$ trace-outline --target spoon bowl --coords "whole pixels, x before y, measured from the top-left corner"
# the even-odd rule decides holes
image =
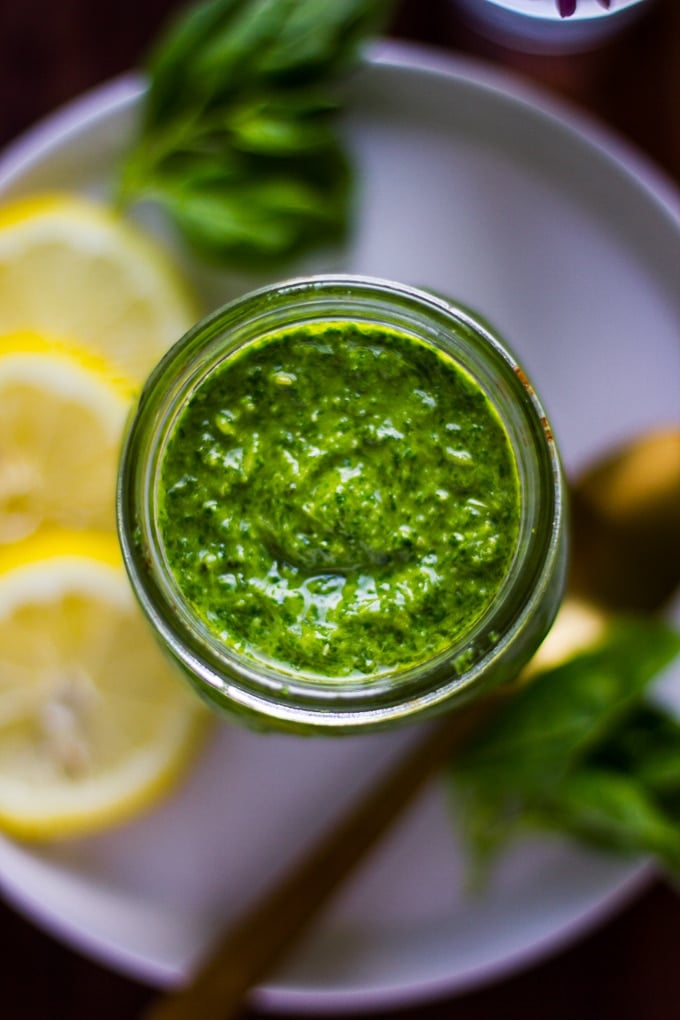
[[[653,611],[670,599],[679,582],[680,568],[680,431],[668,428],[644,436],[620,448],[585,472],[571,489],[572,535],[570,590],[615,611]]]

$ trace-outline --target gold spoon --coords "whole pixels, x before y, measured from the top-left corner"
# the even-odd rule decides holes
[[[144,1015],[146,1020],[229,1020],[243,1013],[246,994],[283,959],[342,882],[429,779],[453,757],[512,692],[507,686],[443,718],[405,758],[384,778],[269,892],[226,932],[186,988],[159,998]],[[573,488],[573,547],[569,597],[534,663],[573,653],[579,644],[588,642],[605,622],[607,610],[655,610],[665,603],[680,579],[680,429],[651,434],[616,451],[584,474]]]
[[[571,505],[573,521],[570,590],[614,610],[653,611],[669,599],[677,586],[680,569],[680,430],[670,428],[651,433],[619,449],[596,464],[580,478],[571,491]]]

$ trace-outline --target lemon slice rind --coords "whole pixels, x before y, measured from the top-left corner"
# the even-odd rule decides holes
[[[56,193],[20,199],[0,208],[0,334],[26,330],[66,338],[106,358],[133,380],[141,381],[161,355],[197,320],[197,308],[188,288],[161,245],[106,206],[80,196]]]
[[[170,788],[187,767],[204,731],[206,711],[184,686],[152,638],[131,593],[114,536],[55,532],[19,543],[0,554],[0,716],[0,828],[23,839],[52,839],[87,834],[130,818]],[[35,648],[12,636],[34,618],[43,620],[42,629],[33,633]],[[103,648],[115,636],[114,657],[93,666],[92,648],[100,641]],[[118,636],[124,632],[129,649],[122,648]],[[128,674],[117,675],[117,660]]]
[[[23,538],[47,523],[70,528],[113,528],[116,468],[123,430],[131,406],[132,384],[91,354],[32,333],[0,337],[0,546]]]

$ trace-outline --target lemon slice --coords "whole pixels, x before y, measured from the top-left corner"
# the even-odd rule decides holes
[[[117,365],[126,376],[138,381],[143,379],[162,353],[197,319],[196,307],[161,247],[105,206],[76,196],[57,194],[25,199],[0,207],[0,333],[32,331],[74,341]]]
[[[115,525],[114,502],[118,451],[133,391],[131,384],[111,373],[96,356],[29,333],[0,338],[0,545],[23,538],[46,522],[68,528],[113,529]]]
[[[88,833],[125,818],[155,799],[181,771],[202,729],[205,712],[176,675],[155,642],[134,601],[113,535],[50,533],[10,547],[0,554],[0,826],[20,837],[46,839]]]

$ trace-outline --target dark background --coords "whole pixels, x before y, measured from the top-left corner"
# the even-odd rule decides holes
[[[611,921],[571,948],[512,978],[470,994],[397,1012],[370,1015],[378,1020],[396,1016],[402,1020],[521,1020],[670,1020],[680,1016],[680,896],[658,879]],[[398,6],[391,33],[510,68],[595,115],[652,158],[676,183],[680,185],[680,0],[657,0],[647,15],[622,37],[591,53],[567,57],[528,56],[506,51],[475,36],[460,21],[447,0],[405,0]],[[183,3],[171,0],[0,0],[0,146],[9,142],[38,119],[81,92],[142,62],[150,42],[169,13]],[[0,1017],[13,1020],[132,1020],[152,997],[153,990],[100,967],[45,935],[0,900]]]

